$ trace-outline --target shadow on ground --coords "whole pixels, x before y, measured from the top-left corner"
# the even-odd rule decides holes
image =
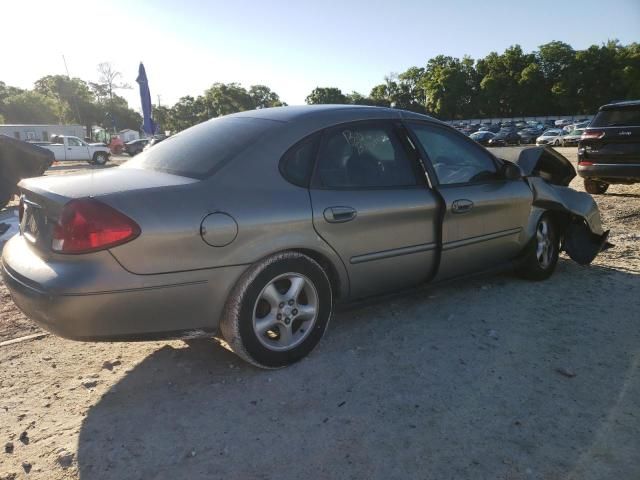
[[[637,291],[639,276],[599,267],[586,269],[562,260],[555,276],[545,283],[527,283],[506,275],[483,278],[412,293],[339,313],[319,348],[309,358],[283,371],[258,371],[211,341],[197,342],[183,348],[162,347],[135,367],[88,412],[80,433],[78,459],[81,478],[174,479],[223,478],[227,479],[452,478],[530,479],[553,478],[638,478],[640,474],[640,388],[637,314],[639,303],[622,305],[615,300],[619,293]]]

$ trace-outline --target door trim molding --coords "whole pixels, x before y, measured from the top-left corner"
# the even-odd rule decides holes
[[[350,258],[350,264],[356,264],[379,260],[400,256],[429,251],[437,249],[437,243],[429,243],[427,244],[423,244],[412,246],[364,254],[356,256]]]
[[[473,237],[471,237],[443,244],[443,251],[450,250],[470,245],[504,237],[518,234],[522,231],[522,227],[519,227],[511,229],[502,231],[500,231],[489,234]]]

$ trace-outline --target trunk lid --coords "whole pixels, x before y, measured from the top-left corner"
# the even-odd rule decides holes
[[[101,172],[76,175],[67,175],[49,176],[27,179],[20,182],[18,186],[21,192],[22,212],[20,224],[20,232],[30,244],[43,253],[51,251],[53,229],[59,218],[64,206],[72,199],[90,197],[103,197],[125,191],[136,191],[182,185],[197,182],[197,180],[161,172],[133,169],[112,168]]]

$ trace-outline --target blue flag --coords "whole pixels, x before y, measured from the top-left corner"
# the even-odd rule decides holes
[[[138,76],[136,81],[139,85],[142,109],[143,113],[143,131],[148,135],[152,135],[156,133],[156,126],[152,119],[152,108],[150,92],[146,72],[143,64],[140,63]]]

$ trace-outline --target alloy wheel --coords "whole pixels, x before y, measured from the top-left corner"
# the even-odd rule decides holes
[[[539,265],[544,269],[548,268],[551,263],[553,257],[554,249],[550,231],[550,226],[547,219],[542,219],[539,223],[537,228],[536,237],[537,242],[536,255]]]
[[[311,332],[318,317],[319,301],[317,290],[311,281],[305,276],[298,273],[285,273],[274,278],[262,289],[255,303],[253,311],[253,327],[255,335],[263,346],[274,351],[282,351],[291,350],[304,341]]]

